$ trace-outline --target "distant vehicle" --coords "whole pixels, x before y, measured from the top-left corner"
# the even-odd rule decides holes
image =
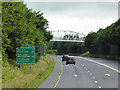
[[[75,66],[75,58],[73,56],[69,56],[66,61],[66,65],[69,64],[74,64]]]
[[[65,61],[68,57],[68,55],[63,55],[62,60],[63,61]]]

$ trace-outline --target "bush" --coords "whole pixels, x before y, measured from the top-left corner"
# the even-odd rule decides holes
[[[58,50],[54,50],[56,49],[52,50],[48,50],[47,53],[50,54],[54,54],[54,55],[58,54]]]

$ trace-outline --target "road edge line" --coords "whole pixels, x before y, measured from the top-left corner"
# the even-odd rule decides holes
[[[59,76],[57,81],[54,86],[53,89],[56,88],[60,80],[61,76],[63,72],[63,66],[62,62],[58,59],[56,59],[60,62],[61,66],[61,72]]]
[[[82,58],[89,61],[93,62],[106,67],[119,73],[120,73],[120,70],[117,69],[107,65],[93,60],[91,59],[80,57],[81,58]]]

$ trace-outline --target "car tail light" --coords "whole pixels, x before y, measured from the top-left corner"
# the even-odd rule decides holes
[[[75,59],[72,60],[75,61]]]

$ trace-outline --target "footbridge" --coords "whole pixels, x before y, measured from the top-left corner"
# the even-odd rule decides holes
[[[55,31],[50,31],[53,35],[53,39],[49,41],[53,41],[66,42],[84,42],[85,38],[85,35],[81,33],[73,31],[61,30],[53,30]]]

